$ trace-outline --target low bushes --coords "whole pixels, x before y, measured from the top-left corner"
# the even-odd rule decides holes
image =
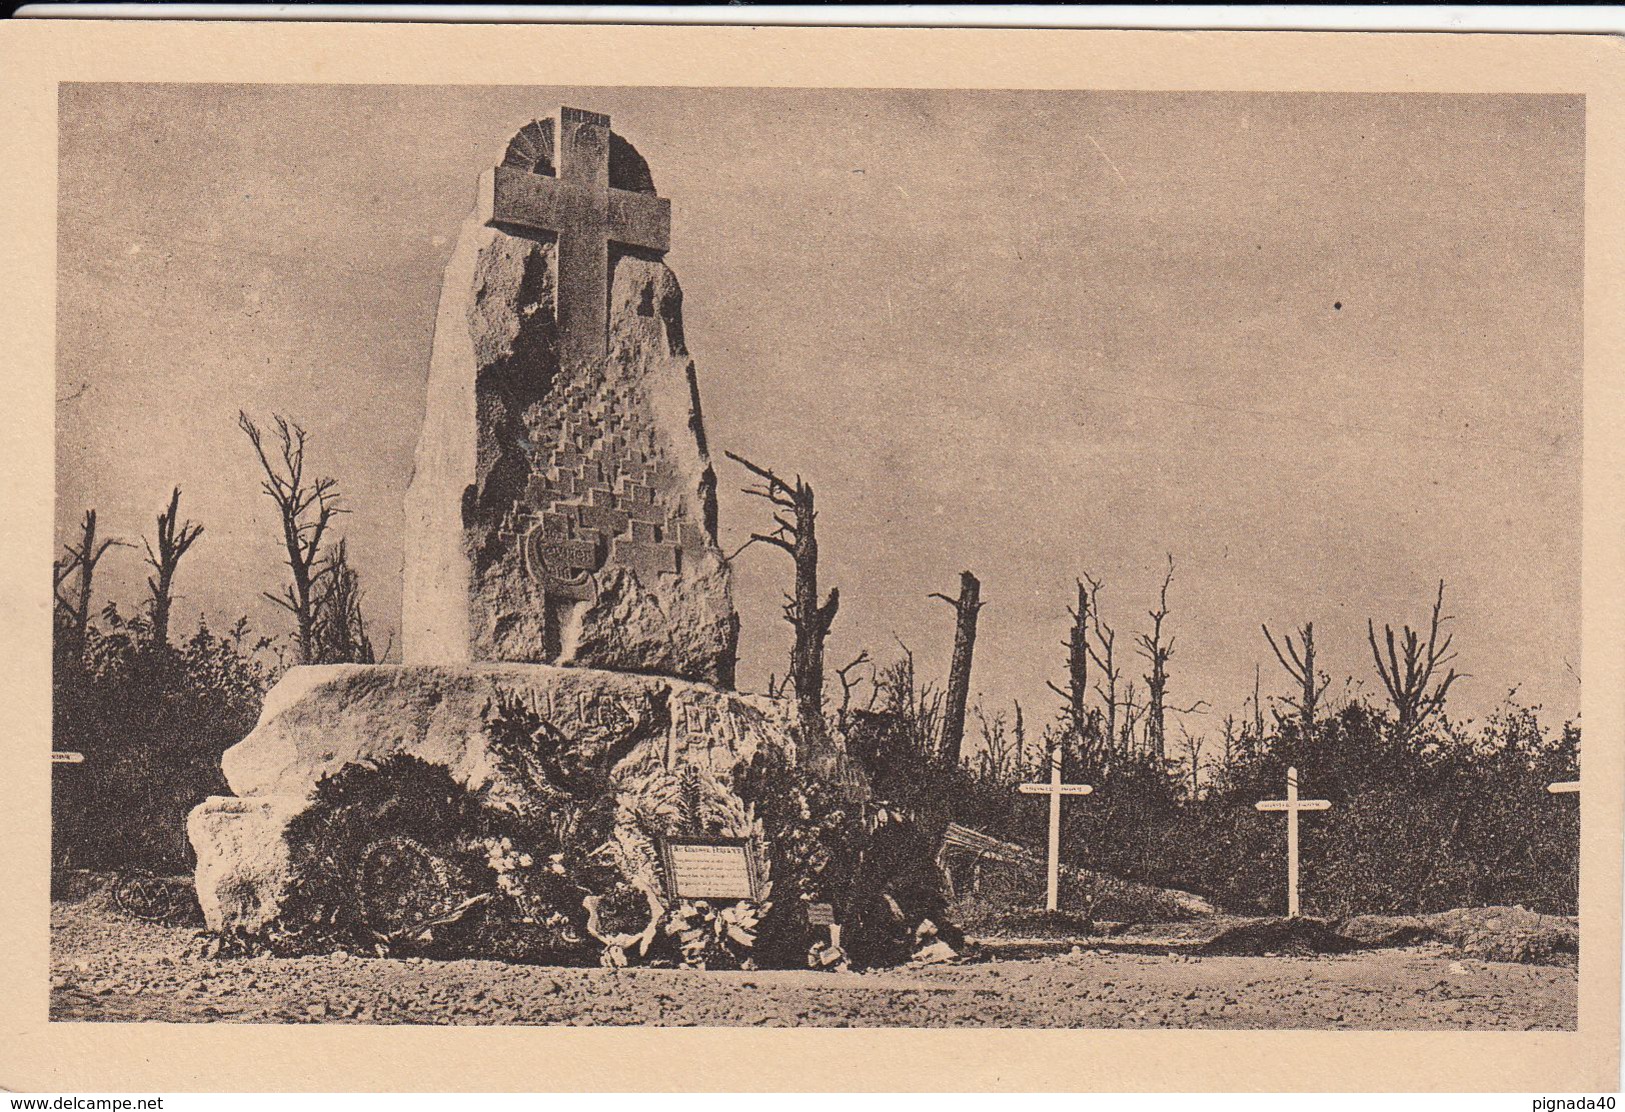
[[[72,652],[72,640],[58,635],[53,707],[53,746],[83,753],[84,763],[53,766],[52,814],[54,859],[62,865],[103,869],[143,869],[169,874],[189,872],[194,861],[186,835],[186,815],[202,799],[227,790],[220,768],[220,755],[252,729],[274,673],[261,659],[242,622],[224,637],[202,625],[179,646],[153,643],[142,620],[127,619],[110,605],[89,629],[82,656]]]

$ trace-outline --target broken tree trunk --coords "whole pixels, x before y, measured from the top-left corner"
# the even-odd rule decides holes
[[[81,527],[81,538],[78,547],[65,546],[65,555],[54,564],[53,573],[56,606],[66,615],[69,641],[66,656],[77,664],[82,662],[87,644],[96,567],[109,548],[117,546],[128,547],[128,542],[107,538],[98,541],[96,510],[86,510]],[[62,588],[76,571],[77,575],[76,590],[69,595],[62,594]]]
[[[1300,718],[1302,735],[1307,740],[1313,740],[1316,732],[1316,723],[1320,701],[1329,683],[1329,678],[1317,670],[1313,623],[1308,622],[1298,630],[1301,646],[1295,645],[1290,635],[1284,636],[1285,654],[1265,625],[1262,632],[1283,667],[1299,688],[1299,698],[1284,700],[1288,706],[1297,711]]]
[[[1091,615],[1091,588],[1080,580],[1077,584],[1077,607],[1069,611],[1073,621],[1068,640],[1062,644],[1067,650],[1068,686],[1063,689],[1050,682],[1046,685],[1065,700],[1070,727],[1076,737],[1080,754],[1089,755],[1091,714],[1087,704],[1088,690],[1088,664],[1091,653],[1089,638]],[[1108,678],[1112,684],[1112,693],[1108,698],[1113,728],[1115,724],[1115,678],[1108,667]],[[1110,641],[1103,641],[1110,663]]]
[[[790,657],[789,680],[795,691],[798,720],[808,741],[816,745],[826,735],[823,714],[824,644],[839,607],[839,589],[831,588],[822,604],[819,597],[815,494],[812,487],[798,476],[793,483],[730,451],[726,455],[763,481],[760,486],[745,488],[744,492],[764,499],[791,515],[788,519],[781,513],[773,514],[774,530],[769,533],[753,533],[746,545],[765,542],[790,554],[794,567],[794,593],[788,596],[783,611],[795,634]]]
[[[1077,585],[1077,605],[1072,614],[1073,624],[1067,645],[1069,682],[1067,693],[1068,711],[1075,729],[1081,737],[1089,718],[1087,703],[1088,681],[1087,669],[1089,653],[1088,628],[1090,609],[1090,596],[1087,586],[1081,581]]]
[[[156,574],[148,578],[151,644],[162,647],[168,644],[169,622],[174,596],[173,592],[174,578],[180,560],[203,533],[203,526],[189,521],[178,523],[180,488],[174,487],[167,512],[159,512],[157,519],[157,547],[144,539],[147,561]]]
[[[939,593],[929,596],[949,603],[956,611],[955,637],[938,752],[950,768],[960,765],[978,613],[983,604],[979,601],[980,582],[970,571],[963,571],[959,597],[954,599]]]
[[[839,590],[831,588],[826,602],[819,602],[818,551],[815,530],[816,513],[813,488],[808,484],[798,482],[793,499],[795,524],[792,553],[795,572],[795,591],[793,605],[786,613],[794,631],[790,667],[796,692],[798,716],[803,728],[810,736],[821,736],[823,731],[824,644],[839,606]]]

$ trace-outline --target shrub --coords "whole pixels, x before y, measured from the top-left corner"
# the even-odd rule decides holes
[[[215,635],[204,623],[180,646],[152,643],[143,620],[126,618],[111,604],[88,630],[83,655],[72,653],[72,638],[57,636],[53,686],[53,747],[84,753],[83,764],[55,766],[53,781],[53,853],[58,860],[99,869],[143,868],[170,873],[189,871],[194,859],[184,830],[188,811],[208,796],[226,791],[219,757],[252,729],[275,672],[259,658],[264,643],[249,643],[245,621],[225,636]]]

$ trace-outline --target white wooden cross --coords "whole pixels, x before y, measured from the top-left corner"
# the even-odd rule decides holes
[[[1299,844],[1298,817],[1300,811],[1317,811],[1330,809],[1331,803],[1326,800],[1300,800],[1298,793],[1298,774],[1295,767],[1288,767],[1286,800],[1269,800],[1256,803],[1256,808],[1261,811],[1285,811],[1287,815],[1288,899],[1288,918],[1296,918],[1300,914],[1299,891]]]
[[[1051,754],[1051,775],[1048,783],[1028,783],[1019,785],[1019,791],[1026,794],[1045,794],[1050,796],[1046,910],[1057,911],[1058,905],[1061,797],[1065,795],[1086,795],[1092,793],[1093,786],[1085,784],[1070,785],[1062,783],[1061,749],[1056,745]]]

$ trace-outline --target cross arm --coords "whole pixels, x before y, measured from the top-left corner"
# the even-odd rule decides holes
[[[505,225],[556,232],[570,226],[589,227],[606,219],[601,209],[595,216],[596,204],[604,204],[604,194],[573,182],[500,165],[485,172],[480,179],[477,210],[481,223],[494,226]],[[670,201],[665,198],[613,188],[607,191],[607,237],[615,242],[663,253],[670,249]]]
[[[663,197],[612,188],[609,192],[609,238],[616,242],[663,253],[669,250],[671,220],[670,201]]]
[[[489,226],[508,225],[557,233],[568,225],[587,222],[591,213],[591,199],[586,190],[554,177],[526,172],[511,167],[497,166],[481,174],[476,209],[481,222]]]
[[[1048,794],[1081,795],[1091,794],[1093,790],[1092,785],[1054,785],[1047,783],[1020,784],[1018,789],[1021,793],[1030,794]]]
[[[1332,803],[1327,800],[1300,800],[1294,801],[1278,800],[1262,801],[1255,804],[1256,809],[1262,811],[1277,811],[1300,810],[1319,811],[1331,809]]]

